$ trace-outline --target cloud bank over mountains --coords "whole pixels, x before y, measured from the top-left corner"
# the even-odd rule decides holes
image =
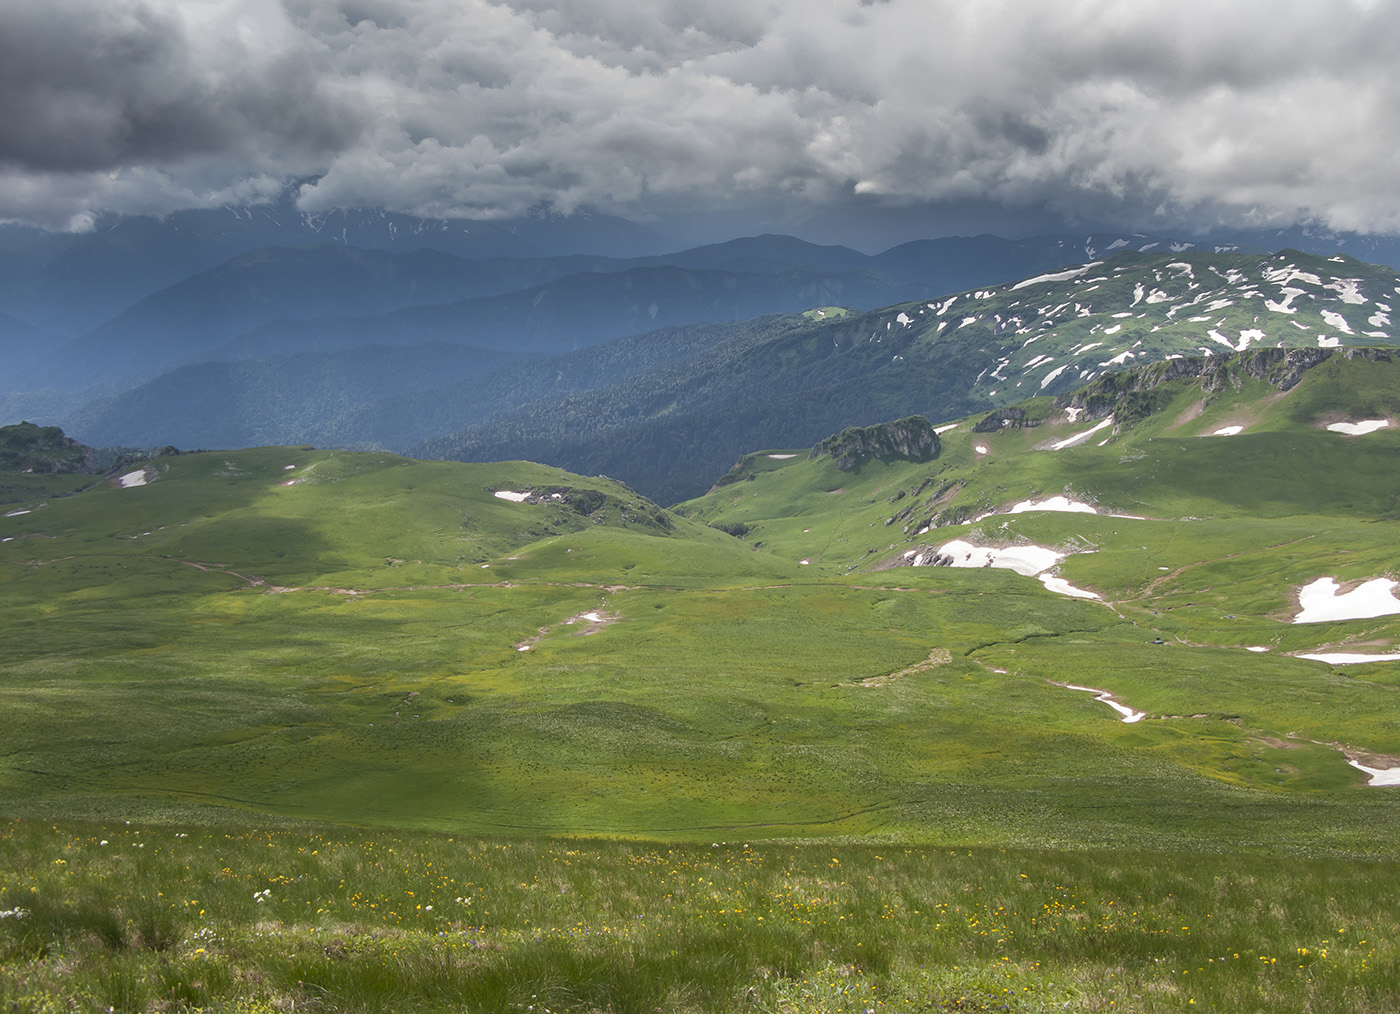
[[[1392,172],[1400,153],[1400,5],[1354,0],[1254,0],[1133,3],[902,0],[203,0],[13,0],[0,6],[0,219],[79,229],[103,211],[153,213],[269,198],[299,178],[301,208],[380,207],[432,217],[512,217],[542,203],[564,213],[584,206],[640,219],[716,212],[787,223],[843,209],[974,205],[1150,228],[1315,223],[1338,229],[1400,233],[1400,204]]]

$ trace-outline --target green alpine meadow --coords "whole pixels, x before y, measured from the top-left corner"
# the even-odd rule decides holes
[[[1381,1012],[1400,1010],[1400,363],[1388,350],[1313,340],[1289,349],[1238,340],[1218,356],[1176,351],[1138,368],[1086,375],[1087,385],[949,419],[912,417],[842,430],[813,446],[752,449],[701,496],[664,508],[617,481],[521,461],[476,464],[294,446],[127,457],[83,472],[50,465],[82,456],[52,432],[4,431],[16,466],[0,478],[0,1009],[18,1011],[686,1012],[1063,1011]],[[1016,376],[1049,385],[1023,355]]]

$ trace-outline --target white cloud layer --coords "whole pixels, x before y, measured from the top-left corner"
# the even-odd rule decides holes
[[[0,217],[70,227],[103,210],[151,212],[256,199],[293,178],[316,178],[300,190],[305,210],[374,205],[424,215],[511,216],[544,201],[565,212],[582,205],[631,216],[753,209],[789,216],[866,203],[984,202],[1145,226],[1314,222],[1359,231],[1400,232],[1400,203],[1393,173],[1400,150],[1400,5],[1349,0],[1174,0],[1168,2],[946,0],[288,0],[11,0],[0,6]]]

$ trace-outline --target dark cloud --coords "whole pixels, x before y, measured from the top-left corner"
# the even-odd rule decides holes
[[[1015,0],[822,0],[284,0],[10,0],[0,16],[0,216],[62,223],[98,209],[139,210],[245,198],[292,176],[316,176],[300,193],[307,210],[376,205],[431,215],[510,216],[545,201],[562,211],[585,205],[634,216],[715,214],[750,221],[797,220],[857,208],[974,206],[1152,227],[1313,220],[1341,228],[1400,231],[1391,169],[1400,154],[1400,5],[1351,0],[1266,0],[1032,4]]]

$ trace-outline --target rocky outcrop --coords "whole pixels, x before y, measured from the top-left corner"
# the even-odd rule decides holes
[[[867,427],[850,427],[818,443],[808,457],[815,458],[825,455],[834,458],[837,468],[843,471],[852,471],[870,459],[901,459],[924,461],[937,457],[940,451],[940,440],[932,425],[923,416],[911,416],[904,419]]]
[[[1044,418],[1027,418],[1024,409],[1014,406],[996,409],[972,427],[972,433],[983,433],[994,432],[1004,428],[1029,428],[1039,426],[1044,422]]]
[[[43,427],[27,422],[0,428],[0,471],[47,473],[91,474],[97,471],[93,449],[65,435],[58,426]]]
[[[1281,349],[1271,348],[1217,356],[1175,358],[1124,372],[1107,374],[1076,391],[1059,396],[1053,401],[1056,409],[1081,408],[1086,418],[1099,419],[1114,413],[1118,426],[1131,424],[1128,417],[1140,418],[1155,410],[1157,389],[1168,382],[1183,378],[1200,378],[1202,391],[1209,393],[1224,390],[1240,374],[1270,383],[1281,391],[1288,391],[1298,383],[1306,371],[1326,361],[1339,350],[1306,348]],[[1386,350],[1357,348],[1344,350],[1348,358],[1366,358],[1378,361],[1389,361],[1390,355]]]

